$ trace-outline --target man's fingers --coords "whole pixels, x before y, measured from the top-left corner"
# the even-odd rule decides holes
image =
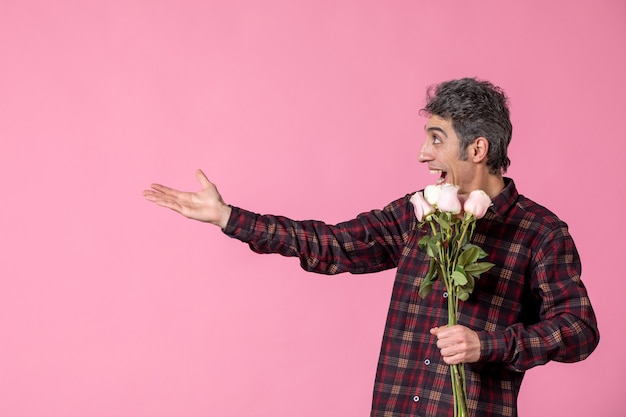
[[[158,191],[150,190],[144,190],[143,195],[147,200],[158,204],[159,205],[168,207],[172,205],[176,204],[175,199],[171,196],[162,192]]]
[[[196,172],[196,177],[201,184],[203,188],[207,188],[208,187],[212,184],[204,173],[201,169],[197,169]]]
[[[158,205],[163,207],[168,208],[179,213],[183,214],[183,207],[176,199],[169,196],[165,194],[153,192],[145,192],[144,195],[146,199]]]
[[[158,197],[154,191],[150,190],[146,190],[141,194],[148,200],[153,202],[157,200],[158,198]]]
[[[476,333],[466,327],[459,325],[436,328],[431,329],[431,333],[437,338],[436,343],[445,362],[449,364],[460,363],[470,363],[478,361],[480,357],[480,342]]]
[[[457,364],[464,363],[464,361],[461,355],[457,354],[458,355],[444,356],[443,355],[443,360],[446,364],[451,365]]]
[[[181,192],[175,189],[159,184],[151,184],[152,189],[164,194],[175,197],[179,195]]]
[[[168,208],[182,214],[182,209],[181,205],[173,201],[169,200],[160,200],[155,202],[157,203],[155,204],[161,205],[160,206]]]

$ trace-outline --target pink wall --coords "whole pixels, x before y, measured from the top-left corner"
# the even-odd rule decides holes
[[[584,363],[552,364],[528,372],[519,405],[522,416],[623,416],[623,353],[626,349],[622,255],[624,196],[624,126],[626,6],[622,0],[505,2],[501,1],[335,0],[279,1],[3,0],[0,5],[0,240],[0,415],[9,417],[190,416],[367,416],[393,272],[367,276],[322,277],[300,271],[297,260],[251,254],[246,246],[222,236],[219,230],[178,217],[143,200],[140,192],[153,181],[195,190],[194,170],[201,167],[217,183],[227,202],[257,211],[337,222],[383,204],[433,181],[416,159],[424,122],[418,115],[427,85],[458,76],[480,76],[503,86],[511,96],[514,127],[510,172],[523,193],[556,211],[570,226],[583,258],[585,281],[598,315],[602,337],[598,351]]]

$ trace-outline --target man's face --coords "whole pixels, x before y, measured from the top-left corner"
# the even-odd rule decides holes
[[[459,186],[459,195],[467,194],[473,190],[474,184],[472,184],[475,178],[475,164],[467,158],[464,160],[460,160],[460,154],[459,139],[453,128],[450,120],[444,119],[438,116],[432,115],[429,118],[425,126],[425,132],[426,136],[423,144],[420,150],[419,161],[427,164],[431,174],[438,176],[437,183],[449,183]]]

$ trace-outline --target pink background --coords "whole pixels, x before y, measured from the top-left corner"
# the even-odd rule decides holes
[[[587,361],[569,365],[552,363],[528,372],[519,403],[521,416],[623,416],[625,333],[623,256],[625,147],[626,3],[620,0],[568,1],[501,1],[335,0],[279,1],[1,0],[0,5],[0,237],[0,415],[9,417],[140,416],[366,416],[369,408],[377,359],[394,271],[366,276],[318,276],[300,270],[296,259],[256,255],[215,228],[185,219],[145,201],[140,194],[152,181],[195,190],[194,169],[202,167],[230,203],[257,211],[336,222],[385,204],[434,180],[416,160],[425,121],[418,115],[427,85],[455,77],[478,76],[503,86],[511,98],[514,131],[510,171],[522,193],[551,208],[569,224],[584,262],[583,276],[596,310],[602,336],[598,349]]]

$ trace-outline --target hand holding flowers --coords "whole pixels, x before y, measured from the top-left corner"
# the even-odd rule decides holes
[[[420,249],[425,250],[430,257],[430,269],[419,287],[419,294],[423,299],[431,292],[436,279],[440,278],[448,293],[448,326],[454,326],[457,321],[459,301],[466,301],[474,290],[475,280],[479,278],[480,274],[489,270],[494,264],[478,261],[488,255],[478,246],[470,243],[475,227],[476,220],[483,217],[491,204],[489,196],[482,190],[472,191],[463,205],[458,197],[458,187],[451,184],[429,185],[424,189],[424,193],[418,192],[411,197],[417,219],[422,224],[428,224],[432,233],[423,236],[419,242]],[[450,365],[454,400],[454,417],[468,417],[464,368],[462,364]]]

